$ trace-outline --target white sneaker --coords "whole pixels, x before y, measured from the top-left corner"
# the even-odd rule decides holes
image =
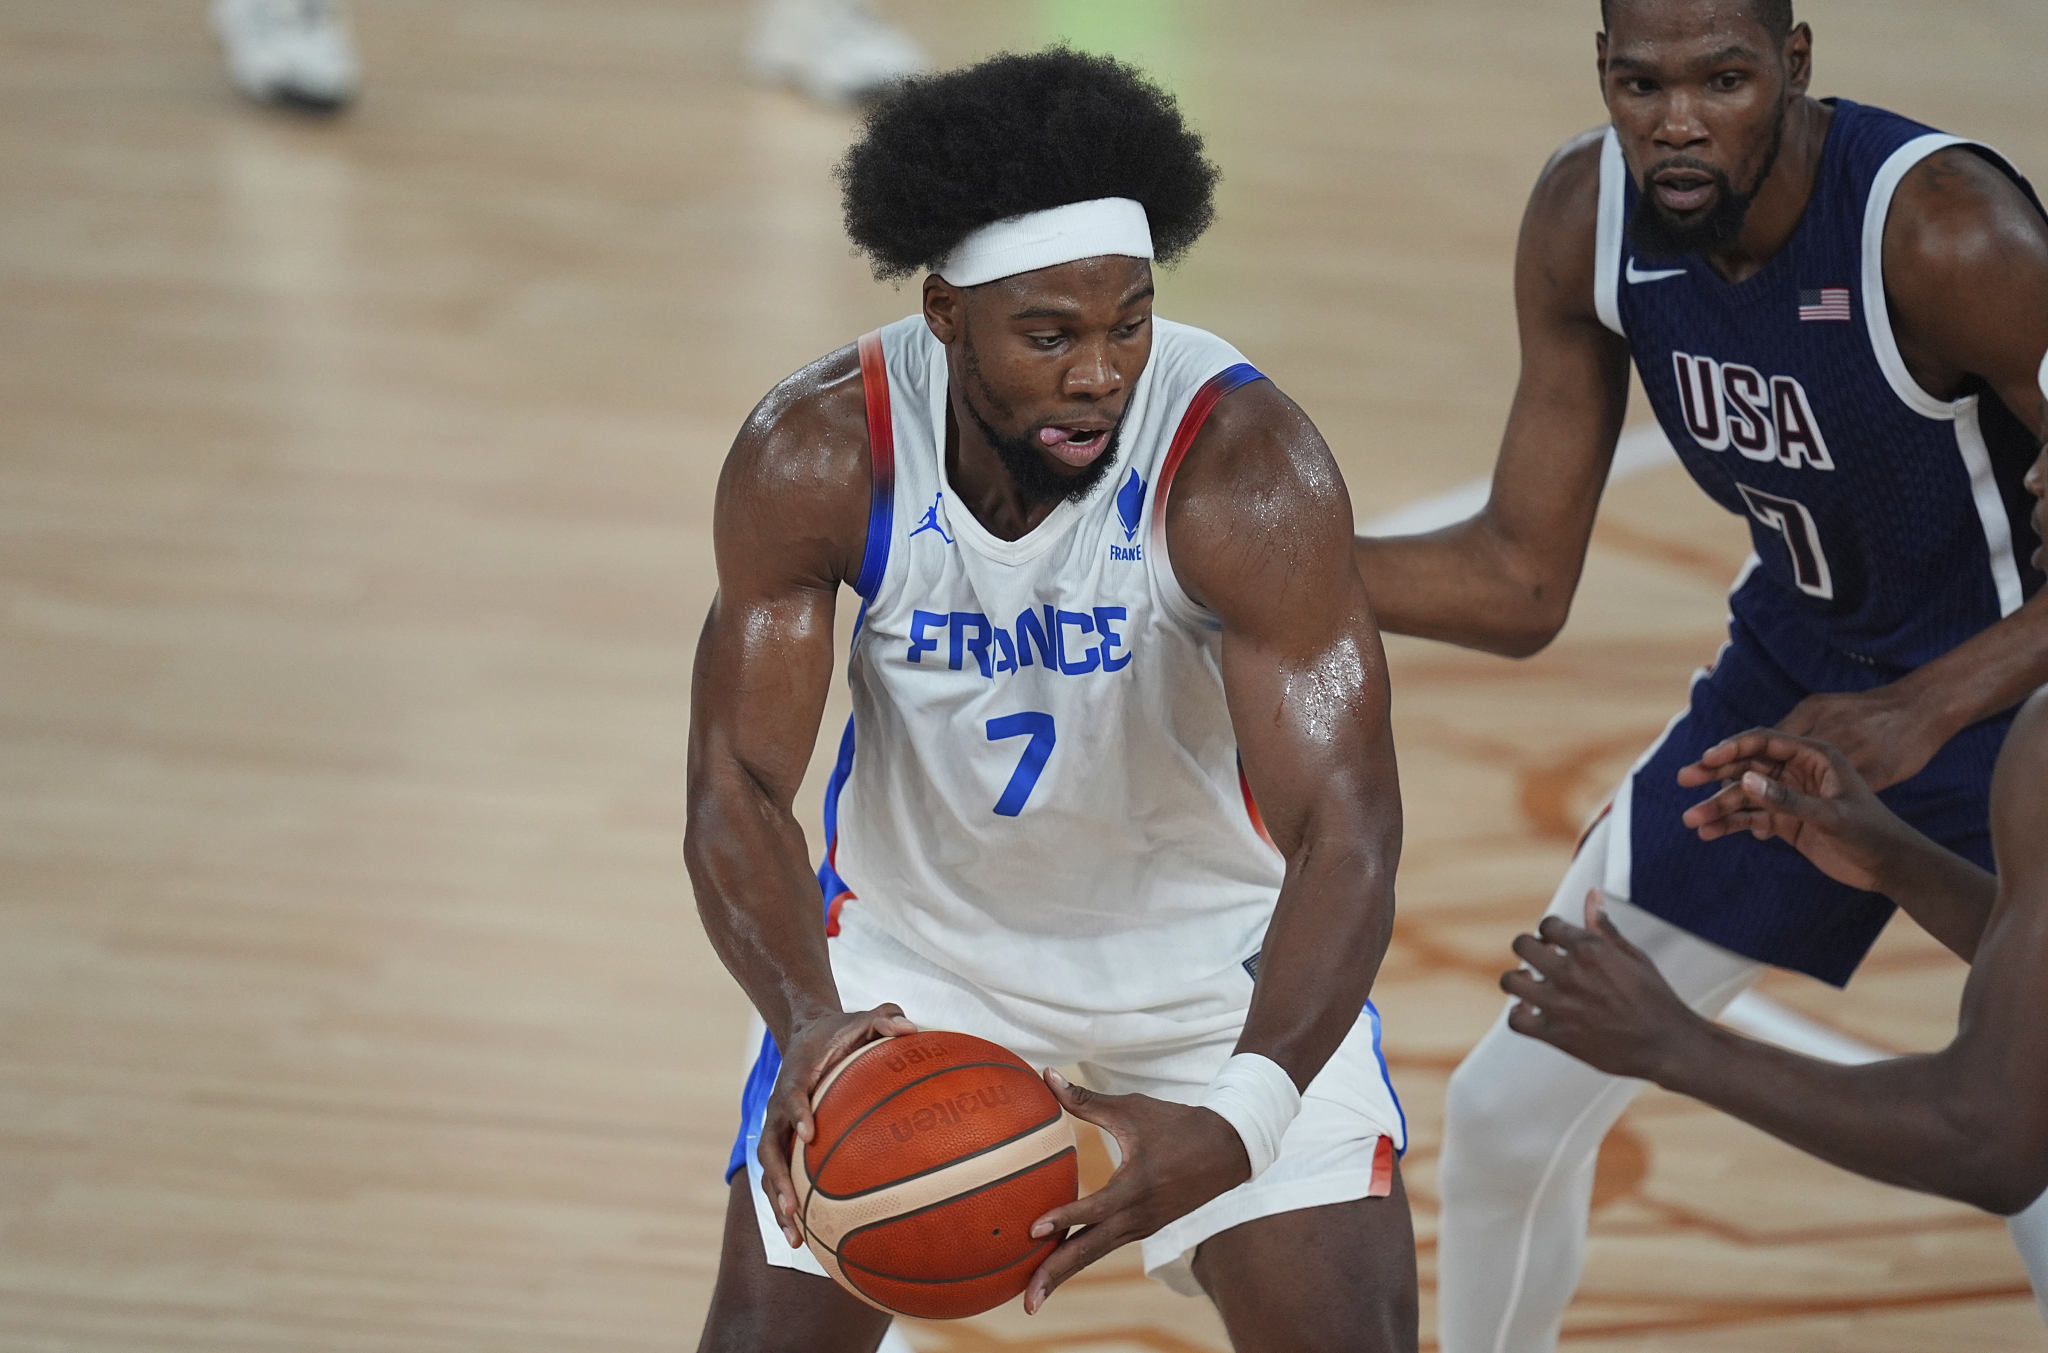
[[[923,51],[907,34],[875,17],[865,0],[755,0],[755,29],[746,54],[751,75],[765,82],[791,85],[811,97],[829,103],[851,103],[876,96],[895,83],[928,69]]]
[[[225,52],[231,80],[244,95],[262,102],[291,104],[324,111],[339,109],[356,95],[361,68],[347,24],[336,0],[213,0],[211,18]]]

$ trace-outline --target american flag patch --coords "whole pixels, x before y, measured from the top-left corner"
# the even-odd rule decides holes
[[[1799,317],[1801,321],[1849,321],[1853,319],[1850,290],[1846,288],[1825,288],[1816,290],[1802,290],[1800,294]]]

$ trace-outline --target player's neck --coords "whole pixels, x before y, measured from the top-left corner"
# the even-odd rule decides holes
[[[1804,216],[1812,196],[1834,110],[1808,97],[1795,106],[1787,119],[1783,143],[1775,163],[1750,208],[1741,233],[1730,248],[1706,254],[1708,264],[1727,282],[1738,283],[1758,273],[1790,240]]]
[[[957,386],[947,394],[944,466],[949,487],[984,529],[1001,540],[1019,540],[1045,521],[1059,503],[1026,495],[1018,486],[971,417],[964,420],[956,406]]]

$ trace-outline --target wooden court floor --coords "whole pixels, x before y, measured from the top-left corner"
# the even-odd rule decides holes
[[[739,0],[359,0],[367,96],[335,123],[261,113],[229,94],[195,0],[0,0],[0,1353],[605,1352],[692,1348],[713,1273],[746,1010],[699,933],[679,855],[690,644],[710,593],[709,494],[726,441],[755,398],[785,371],[915,304],[870,280],[839,238],[830,168],[851,120],[738,80]],[[1523,195],[1550,147],[1601,118],[1591,71],[1595,0],[885,0],[945,63],[1061,37],[1142,62],[1178,91],[1226,172],[1216,231],[1161,287],[1160,311],[1228,335],[1317,417],[1341,456],[1362,521],[1484,475],[1514,376],[1509,257]],[[1744,536],[1671,468],[1611,491],[1576,617],[1551,652],[1519,665],[1405,641],[1392,646],[1408,830],[1398,929],[1379,993],[1414,1139],[1406,1165],[1431,1285],[1435,1154],[1444,1077],[1493,1015],[1506,940],[1540,911],[1581,823],[1711,655]],[[1647,1095],[1604,1153],[1590,1266],[1566,1339],[1574,1352],[2020,1350],[2048,1345],[2001,1226],[1966,1209],[1850,1179],[1683,1100]],[[2041,0],[1812,0],[1822,86],[1988,139],[2048,176]],[[1118,1255],[1027,1320],[1015,1311],[908,1333],[924,1353],[1192,1353],[1224,1347],[1207,1308],[1150,1286]],[[1848,994],[1773,977],[1771,999],[1879,1048],[1930,1049],[1951,1030],[1960,969],[1929,941],[1897,928]]]

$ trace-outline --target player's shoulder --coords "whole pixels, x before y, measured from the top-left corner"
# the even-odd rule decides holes
[[[1551,156],[1538,177],[1525,211],[1517,251],[1517,301],[1526,316],[1544,312],[1562,321],[1598,323],[1595,300],[1600,254],[1597,245],[1603,201],[1602,180],[1606,167],[1608,131],[1605,127],[1585,132],[1564,144]]]
[[[1289,414],[1305,421],[1305,416],[1228,341],[1207,329],[1157,316],[1153,317],[1153,340],[1146,378],[1154,400],[1167,399],[1174,408],[1183,403],[1192,411],[1202,404],[1208,387],[1221,387],[1204,413],[1175,480],[1178,485],[1200,484],[1239,459],[1275,453],[1272,435],[1287,423]]]
[[[2039,254],[2048,244],[2048,221],[2013,176],[1979,149],[1966,143],[1939,148],[1915,164],[1901,179],[1886,218],[1884,244],[1888,281],[1896,284],[1904,273],[2005,266],[2016,254]]]
[[[1598,224],[1604,155],[1609,129],[1603,126],[1578,134],[1559,147],[1545,164],[1530,195],[1524,228],[1538,227],[1560,239],[1570,241],[1590,241]]]
[[[1168,501],[1167,531],[1177,558],[1190,547],[1197,549],[1260,537],[1313,534],[1318,524],[1334,524],[1348,543],[1351,527],[1351,507],[1342,475],[1325,440],[1309,416],[1268,378],[1242,384],[1220,397],[1191,444]]]
[[[1576,134],[1555,150],[1543,166],[1532,194],[1532,201],[1553,209],[1581,208],[1590,218],[1597,207],[1604,153],[1610,128],[1604,125]]]
[[[725,483],[781,496],[831,494],[858,488],[863,494],[870,475],[866,403],[857,347],[850,344],[818,358],[777,383],[757,404],[744,422],[726,462]]]
[[[719,481],[714,517],[722,558],[728,542],[746,555],[786,554],[803,556],[785,561],[815,571],[816,578],[849,581],[857,575],[866,537],[872,482],[864,390],[857,348],[849,345],[814,361],[777,384],[753,409],[734,441]]]

